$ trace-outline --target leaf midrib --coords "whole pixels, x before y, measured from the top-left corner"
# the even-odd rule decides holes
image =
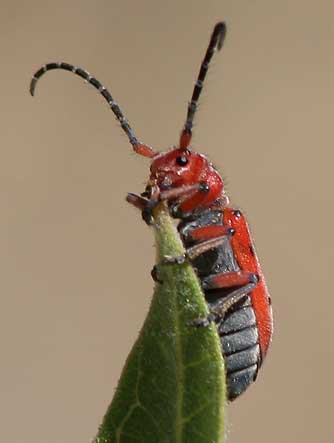
[[[184,371],[183,351],[182,342],[182,337],[180,333],[180,317],[179,306],[177,302],[177,297],[174,295],[175,312],[177,312],[175,325],[176,347],[177,356],[176,365],[177,391],[176,394],[176,418],[175,435],[176,443],[182,443],[183,427],[183,413],[182,415],[183,407],[184,391],[183,387]],[[177,294],[175,283],[173,286],[173,294]]]

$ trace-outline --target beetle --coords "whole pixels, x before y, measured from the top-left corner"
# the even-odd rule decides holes
[[[225,360],[228,399],[233,400],[246,390],[255,379],[269,347],[273,329],[271,301],[246,220],[241,211],[230,206],[221,176],[205,155],[194,151],[190,147],[194,118],[207,72],[214,53],[222,48],[226,33],[226,26],[224,22],[218,22],[214,28],[188,106],[186,119],[180,138],[179,146],[161,154],[138,140],[119,106],[110,93],[97,79],[82,68],[63,62],[46,64],[37,71],[31,80],[30,91],[33,96],[37,82],[43,74],[51,70],[58,69],[69,71],[81,77],[98,90],[107,102],[126,135],[135,152],[152,160],[149,179],[145,191],[140,195],[128,194],[127,201],[141,210],[144,219],[148,224],[152,223],[152,211],[159,202],[166,201],[172,216],[179,219],[178,229],[186,251],[182,257],[167,257],[161,265],[170,265],[183,263],[188,260],[196,271],[208,305],[210,313],[206,319],[195,319],[194,325],[200,327],[215,321],[221,339],[222,353]],[[158,267],[152,274],[159,283]]]

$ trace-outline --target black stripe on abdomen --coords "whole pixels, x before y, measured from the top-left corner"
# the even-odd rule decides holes
[[[218,331],[221,338],[222,350],[225,363],[227,387],[228,396],[229,400],[233,400],[246,390],[249,385],[254,381],[256,377],[261,356],[260,352],[258,332],[255,315],[248,296],[243,304],[236,309],[226,315],[225,319],[218,325]]]

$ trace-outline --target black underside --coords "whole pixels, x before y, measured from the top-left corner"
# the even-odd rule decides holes
[[[246,390],[249,385],[255,380],[261,359],[256,320],[250,298],[248,295],[242,302],[233,306],[217,324],[218,331],[221,338],[222,350],[225,362],[228,396],[229,400],[233,400]],[[221,245],[197,257],[192,263],[200,279],[216,274],[236,271],[240,270],[233,253],[229,239],[226,236],[226,241]],[[181,221],[178,227],[180,234],[186,248],[194,245],[197,243],[189,240],[189,235],[193,229],[214,224],[222,225],[222,212],[217,210],[208,210],[200,214],[195,218],[188,218]],[[222,288],[204,291],[205,297],[210,308],[217,300],[222,300],[237,287],[232,288]]]

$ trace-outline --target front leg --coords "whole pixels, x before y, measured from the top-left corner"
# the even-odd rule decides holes
[[[162,190],[156,185],[148,185],[145,191],[140,196],[132,193],[129,193],[126,198],[127,201],[142,211],[143,220],[149,225],[153,225],[153,211],[159,202],[164,201],[170,202],[174,201],[179,204],[192,197],[197,193],[200,193],[204,195],[209,191],[208,185],[204,182],[182,186],[166,190]]]
[[[158,200],[154,200],[145,198],[136,194],[131,193],[127,193],[126,201],[134,206],[140,210],[141,210],[143,220],[144,220],[146,224],[150,226],[153,225],[154,221],[153,216],[153,211],[157,204],[158,204]]]

